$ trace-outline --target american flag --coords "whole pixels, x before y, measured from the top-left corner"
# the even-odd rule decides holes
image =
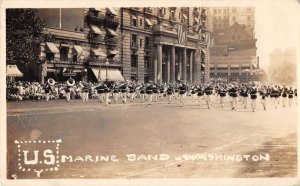
[[[182,43],[186,41],[187,41],[187,24],[185,23],[181,23],[183,24],[179,24],[178,29],[178,43]]]

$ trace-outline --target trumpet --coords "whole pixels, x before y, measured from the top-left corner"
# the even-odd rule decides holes
[[[53,86],[54,84],[55,86],[55,80],[51,78],[50,77],[47,81],[49,85]]]
[[[69,78],[66,83],[67,83],[68,86],[74,86],[75,84],[75,80],[73,78]]]

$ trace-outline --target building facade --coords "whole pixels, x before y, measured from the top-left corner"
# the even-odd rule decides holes
[[[215,44],[210,50],[210,75],[213,81],[236,82],[260,81],[261,72],[259,69],[259,59],[256,55],[256,39],[247,32],[244,26],[239,25],[238,23],[235,23],[227,29],[217,31],[213,33]]]
[[[103,81],[107,80],[118,81],[130,80],[134,81],[143,82],[173,83],[179,80],[187,82],[202,82],[209,79],[209,65],[207,47],[207,17],[205,8],[177,7],[153,7],[149,8],[143,7],[137,8],[113,8],[61,9],[57,11],[46,9],[40,9],[39,17],[46,19],[46,27],[44,30],[44,40],[41,44],[40,49],[39,63],[34,62],[27,65],[25,74],[32,77],[29,79],[37,79],[41,82],[44,82],[51,77],[57,81],[64,81],[71,77],[78,81]],[[178,27],[181,25],[186,25],[186,38],[180,42],[178,38]],[[56,19],[58,13],[61,19]]]
[[[254,37],[255,35],[254,31],[255,23],[255,17],[254,19],[255,13],[255,9],[252,7],[217,7],[215,8],[211,8],[210,11],[213,21],[213,27],[212,32],[217,32],[221,30],[227,29],[235,23],[237,23],[245,28],[246,32],[250,35]]]

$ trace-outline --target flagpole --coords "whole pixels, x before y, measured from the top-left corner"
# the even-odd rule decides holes
[[[59,24],[60,30],[62,28],[61,19],[61,7],[60,10],[60,18],[59,22],[60,20]]]

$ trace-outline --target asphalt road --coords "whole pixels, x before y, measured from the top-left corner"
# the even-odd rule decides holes
[[[82,103],[78,100],[67,103],[63,100],[45,102],[7,102],[8,173],[7,178],[37,178],[37,173],[33,170],[42,171],[39,178],[199,178],[222,177],[252,178],[261,177],[295,177],[297,173],[297,132],[297,106],[274,109],[270,104],[267,111],[263,110],[259,102],[257,112],[240,108],[232,112],[228,102],[223,109],[215,99],[211,109],[207,109],[205,105],[198,106],[196,102],[188,101],[184,107],[180,107],[178,101],[168,105],[166,101],[160,101],[150,106],[137,100],[133,103],[104,105],[92,99],[87,103]],[[41,158],[50,161],[50,157],[40,152],[39,156],[40,163],[34,164],[25,164],[24,150],[29,151],[27,160],[34,159],[33,150],[41,152],[46,149],[52,149],[57,158],[54,164],[47,165]],[[108,161],[96,161],[95,155],[109,157]],[[67,158],[64,163],[61,157],[71,155],[73,159],[73,163]],[[227,157],[234,157],[234,161]],[[244,158],[239,161],[240,156]]]

